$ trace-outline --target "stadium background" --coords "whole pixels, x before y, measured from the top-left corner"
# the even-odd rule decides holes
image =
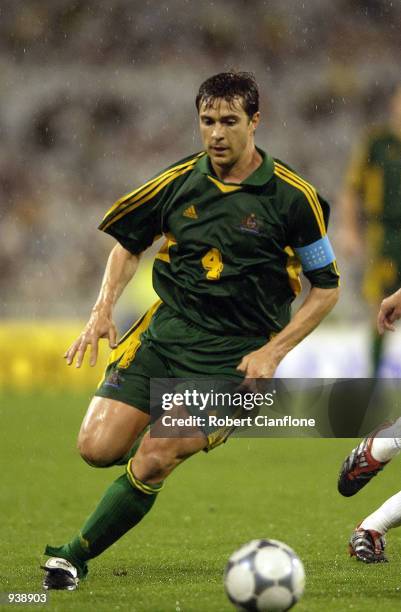
[[[367,375],[366,322],[369,315],[357,288],[364,255],[348,263],[341,256],[335,203],[352,146],[365,126],[384,119],[389,85],[400,76],[395,58],[400,52],[400,38],[396,24],[401,14],[401,4],[374,0],[244,2],[240,0],[196,3],[177,0],[159,4],[118,0],[112,2],[28,0],[22,3],[4,0],[1,7],[0,36],[1,91],[0,96],[0,127],[2,138],[0,161],[1,237],[0,255],[1,379],[4,383],[37,379],[41,354],[54,351],[54,359],[47,360],[57,372],[64,365],[55,357],[71,336],[70,322],[84,321],[95,298],[112,239],[95,230],[100,218],[113,201],[176,159],[199,149],[194,98],[200,82],[212,73],[230,68],[253,70],[260,84],[263,119],[256,142],[295,168],[317,186],[332,205],[331,237],[336,248],[343,277],[343,297],[327,324],[303,348],[308,358],[292,361],[283,373],[301,376]],[[137,280],[127,292],[118,311],[119,327],[124,327],[151,303],[150,254],[145,260]],[[320,360],[321,333],[332,348],[333,360]],[[398,374],[401,367],[391,347],[390,363],[386,363],[386,374]],[[345,342],[347,360],[338,358]],[[27,360],[27,342],[35,358]],[[301,362],[311,367],[298,369]]]
[[[15,559],[28,573],[11,574],[5,585],[23,591],[27,574],[31,590],[38,584],[38,572],[32,568],[32,557],[43,545],[43,533],[54,533],[51,517],[62,503],[70,523],[76,525],[82,515],[80,504],[89,497],[88,512],[110,478],[103,472],[88,473],[75,457],[72,441],[92,388],[102,370],[106,347],[98,368],[77,371],[66,368],[61,355],[80,330],[95,299],[112,240],[95,229],[110,203],[176,159],[199,149],[194,99],[199,83],[213,73],[231,68],[253,71],[260,85],[263,119],[256,142],[308,178],[332,204],[331,235],[342,273],[344,295],[328,321],[288,358],[281,371],[285,376],[366,376],[368,369],[368,310],[358,290],[364,253],[355,261],[344,261],[341,254],[336,200],[352,145],[365,127],[386,117],[386,98],[391,83],[399,77],[401,3],[376,0],[252,0],[141,2],[137,0],[24,0],[3,0],[0,7],[0,413],[2,420],[2,453],[5,515],[9,517],[5,554],[25,535]],[[153,301],[150,277],[152,254],[145,256],[137,278],[127,291],[116,313],[122,330]],[[253,440],[253,453],[259,467],[249,464],[248,490],[236,479],[240,491],[234,509],[259,486],[264,474],[262,444]],[[279,502],[270,499],[273,515],[282,513],[282,524],[269,518],[273,533],[302,546],[305,535],[292,528]],[[267,458],[281,463],[284,477],[302,483],[304,477],[290,466],[288,443],[274,443]],[[359,502],[342,522],[339,517],[344,508],[332,499],[332,508],[338,508],[336,545],[341,557],[345,537],[363,504]],[[398,376],[401,371],[400,354],[396,335],[389,344],[384,373]],[[221,479],[237,465],[239,472],[244,463],[227,444],[226,456],[214,464]],[[213,535],[206,521],[196,526],[206,533],[206,540],[192,541],[201,562],[207,563],[207,549],[213,552]],[[199,499],[208,499],[210,484],[194,459],[193,470],[199,482]],[[170,529],[168,502],[175,513],[182,509],[173,492],[166,494],[163,518]],[[350,444],[340,444],[326,468],[334,471]],[[314,496],[312,483],[296,495],[302,507]],[[300,463],[314,470],[313,457],[300,445]],[[241,542],[225,530],[227,552]],[[128,565],[132,551],[124,543],[118,553]],[[288,490],[282,485],[275,495],[292,505]],[[193,472],[184,471],[175,481],[190,485]],[[216,476],[213,484],[223,497],[231,495],[228,483],[217,487]],[[220,550],[211,567],[220,568],[227,555]],[[58,484],[76,496],[76,504],[61,495]],[[165,578],[158,580],[144,598],[153,597]],[[201,501],[201,511],[214,513],[212,502]],[[170,553],[181,536],[177,533],[168,540]],[[314,608],[311,602],[300,610],[322,610],[322,598]],[[197,580],[196,558],[187,580]],[[383,497],[384,487],[371,496],[371,504]],[[183,519],[188,529],[194,519],[189,510]],[[342,588],[339,578],[330,599],[334,600]],[[158,552],[154,543],[146,550],[151,559]],[[343,606],[324,602],[326,609],[343,610]],[[250,523],[241,537],[254,537]],[[375,600],[376,577],[367,604]],[[64,524],[58,514],[55,522],[60,534]],[[22,529],[21,520],[28,508],[30,517]],[[251,523],[263,525],[261,511]],[[84,492],[73,488],[82,477]],[[321,485],[329,497],[334,493],[328,485]],[[316,512],[324,517],[325,507],[316,505]],[[180,559],[168,556],[171,569]],[[213,610],[214,588],[207,609]],[[331,551],[322,566],[328,570]],[[226,530],[229,509],[221,525]],[[383,610],[392,610],[390,598]],[[28,482],[20,483],[27,469]]]

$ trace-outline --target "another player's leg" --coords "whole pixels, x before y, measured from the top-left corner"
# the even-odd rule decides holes
[[[365,563],[374,563],[387,562],[384,552],[386,543],[384,536],[381,533],[374,530],[365,529],[359,526],[353,532],[349,541],[349,553],[351,557],[356,557],[356,559]]]
[[[401,448],[401,418],[392,424],[387,423],[378,428],[367,437],[363,439],[359,445],[353,450],[343,463],[338,480],[338,491],[344,496],[349,497],[354,495],[359,491],[375,476],[379,473],[390,460],[400,452]]]
[[[399,492],[384,502],[382,506],[362,521],[352,534],[350,541],[350,554],[363,562],[370,563],[382,562],[387,560],[384,554],[385,544],[385,536],[389,529],[400,526],[401,524],[401,492]]]
[[[371,334],[371,374],[372,378],[379,378],[381,364],[385,346],[385,339],[384,335],[380,335],[377,331],[376,327],[373,327]]]
[[[81,530],[71,541],[60,547],[47,546],[45,553],[52,557],[45,566],[46,574],[44,582],[45,588],[63,588],[71,590],[76,587],[78,580],[72,575],[76,569],[78,579],[85,576],[87,572],[87,561],[99,555],[139,522],[151,509],[159,492],[163,485],[163,481],[173,469],[188,457],[207,446],[207,439],[200,431],[198,436],[193,438],[165,439],[151,438],[149,432],[144,435],[138,450],[128,464],[126,473],[118,478],[109,488],[93,513],[86,521]],[[56,566],[59,558],[69,561],[73,569]],[[65,581],[60,580],[64,573]],[[56,574],[56,580],[52,579]]]
[[[363,294],[370,309],[370,361],[369,376],[374,379],[379,378],[381,364],[385,346],[385,336],[378,333],[376,322],[378,313],[382,300],[389,291],[388,281],[385,277],[384,269],[385,271],[394,269],[390,261],[388,266],[384,266],[382,256],[378,253],[373,245],[368,245],[372,259],[376,262],[374,265],[369,267],[366,272],[363,284]],[[368,236],[371,235],[368,228]]]

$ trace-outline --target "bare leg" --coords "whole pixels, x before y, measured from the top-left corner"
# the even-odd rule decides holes
[[[146,433],[135,455],[131,460],[129,464],[129,471],[139,480],[146,483],[158,483],[164,479],[183,461],[199,451],[205,448],[207,444],[207,437],[198,430],[194,437],[178,438],[152,438],[149,431]]]
[[[89,516],[79,533],[68,543],[58,547],[47,546],[45,552],[48,556],[65,558],[72,563],[81,577],[87,573],[87,561],[99,555],[142,520],[150,510],[162,486],[163,479],[170,474],[173,469],[187,458],[207,446],[207,437],[197,429],[190,433],[196,437],[167,438],[151,438],[149,431],[145,434],[135,455],[129,462],[127,472],[118,478],[106,491],[93,513]],[[138,434],[149,421],[149,417],[139,411],[118,402],[110,402],[109,406],[102,404],[100,399],[95,398],[83,423],[81,443],[83,456],[99,461],[110,460],[112,456],[124,451],[124,444],[117,445],[112,435],[106,432],[104,436],[99,435],[107,429],[108,418],[115,436],[123,436],[126,447],[131,444],[134,436]],[[129,415],[128,409],[142,420],[118,418],[120,407]],[[107,446],[107,439],[113,446],[113,454]],[[112,418],[117,413],[117,419]]]
[[[101,467],[111,465],[129,451],[136,439],[148,424],[150,420],[149,415],[138,409],[119,401],[95,396],[92,400],[84,417],[78,437],[77,445],[80,453],[86,462],[92,465]]]

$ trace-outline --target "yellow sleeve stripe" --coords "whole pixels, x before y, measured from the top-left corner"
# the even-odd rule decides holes
[[[102,221],[100,228],[104,230],[124,216],[131,212],[141,205],[154,198],[164,187],[177,178],[182,175],[193,169],[196,162],[194,162],[180,171],[176,171],[168,176],[162,181],[152,186],[152,190],[147,190],[146,195],[142,194],[141,199],[135,199],[134,202],[124,208],[121,212],[114,215],[112,217],[108,222]]]
[[[333,266],[335,271],[339,278],[340,279],[341,277],[338,266],[337,261],[338,260],[334,260],[333,262]],[[340,283],[339,281],[339,285],[340,287]]]
[[[103,219],[104,220],[121,206],[124,204],[125,206],[129,205],[131,201],[135,201],[139,198],[145,195],[165,178],[173,174],[177,171],[187,167],[197,161],[197,160],[206,153],[202,152],[186,162],[173,167],[147,182],[130,193],[117,200],[106,213]]]
[[[275,174],[304,193],[314,213],[322,236],[326,235],[326,230],[323,213],[315,188],[297,175],[280,164],[275,161]]]

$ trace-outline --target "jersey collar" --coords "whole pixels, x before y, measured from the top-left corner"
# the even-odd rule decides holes
[[[257,147],[256,148],[262,157],[262,164],[249,176],[239,184],[237,183],[228,183],[222,181],[215,175],[208,155],[203,155],[198,161],[196,165],[198,170],[203,174],[216,178],[222,183],[229,185],[242,185],[261,186],[267,183],[274,175],[274,159],[261,149]]]

